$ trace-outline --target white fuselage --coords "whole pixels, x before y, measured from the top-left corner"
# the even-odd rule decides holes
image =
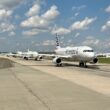
[[[32,58],[34,58],[38,56],[38,53],[33,51],[27,51],[29,52],[24,52],[23,55],[23,57]]]
[[[92,48],[87,46],[80,46],[78,47],[71,47],[61,48],[57,48],[55,51],[57,55],[68,56],[71,58],[73,59],[71,60],[78,61],[89,62],[95,58],[95,53],[94,53]]]

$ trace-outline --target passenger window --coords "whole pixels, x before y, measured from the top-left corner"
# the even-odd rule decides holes
[[[83,52],[93,52],[93,50],[83,50]]]

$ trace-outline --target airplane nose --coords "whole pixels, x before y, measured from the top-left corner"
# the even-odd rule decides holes
[[[95,56],[95,54],[93,53],[91,53],[87,56],[90,58],[94,58]]]

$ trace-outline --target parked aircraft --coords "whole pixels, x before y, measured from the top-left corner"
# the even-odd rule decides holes
[[[38,52],[34,51],[30,51],[29,48],[27,52],[23,52],[22,55],[23,58],[27,60],[30,59],[41,60],[42,58],[42,54],[41,56]]]
[[[6,56],[9,57],[15,57],[16,54],[11,52],[9,53],[7,53]]]
[[[18,52],[14,53],[8,53],[7,56],[10,57],[15,57],[16,58],[17,57],[22,58],[26,60],[32,59],[37,60],[41,60],[43,56],[44,55],[42,55],[35,51],[30,51],[29,48],[27,52],[16,51]]]
[[[21,51],[17,51],[15,57],[17,57],[22,58],[23,56],[23,52]]]
[[[86,63],[89,63],[87,62],[95,64],[96,63],[97,63],[98,60],[96,56],[95,55],[95,54],[92,48],[88,46],[84,46],[70,47],[66,47],[64,48],[60,47],[59,42],[58,35],[56,35],[56,46],[55,53],[57,53],[53,56],[55,57],[53,60],[53,64],[54,62],[57,66],[61,66],[62,64],[62,60],[65,59],[72,59],[72,61],[76,61],[79,62],[79,66],[82,67],[87,67]]]

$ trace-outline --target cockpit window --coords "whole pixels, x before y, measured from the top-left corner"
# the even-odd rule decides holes
[[[82,52],[93,52],[93,50],[85,50]]]

